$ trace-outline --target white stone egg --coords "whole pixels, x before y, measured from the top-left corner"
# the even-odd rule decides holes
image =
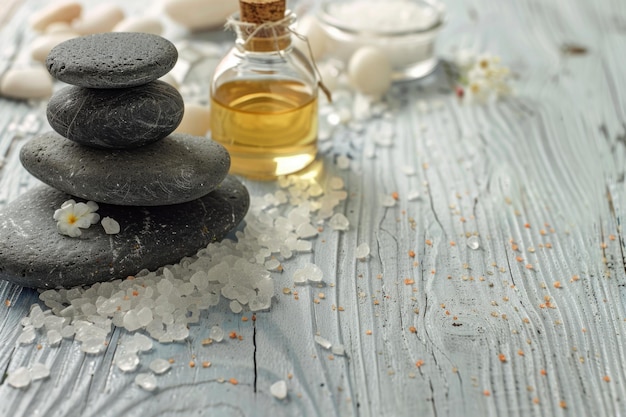
[[[386,54],[378,48],[370,46],[366,46],[358,49],[351,57],[348,66],[348,76],[353,87],[359,92],[365,95],[378,98],[385,94],[391,85],[392,77],[392,67]]]

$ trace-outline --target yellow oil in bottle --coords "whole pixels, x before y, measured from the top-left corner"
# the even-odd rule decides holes
[[[318,113],[317,100],[311,89],[301,82],[288,80],[241,80],[229,81],[216,88],[211,97],[211,130],[213,139],[225,146],[231,155],[231,173],[259,179],[269,179],[301,170],[310,164],[315,158],[317,150]]]

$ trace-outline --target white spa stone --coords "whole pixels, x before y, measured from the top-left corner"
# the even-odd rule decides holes
[[[348,72],[351,84],[360,93],[377,98],[385,94],[391,85],[392,79],[392,68],[386,54],[378,48],[370,46],[359,48],[350,59],[348,66]]]
[[[53,86],[51,77],[44,67],[37,66],[29,68],[17,69],[8,70],[0,80],[0,95],[11,98],[20,99],[43,99],[51,96]]]
[[[196,136],[205,136],[210,128],[210,107],[198,104],[189,103],[185,103],[183,118],[181,122],[175,131],[178,133],[184,133]]]
[[[57,32],[43,35],[33,40],[30,46],[31,57],[36,61],[44,63],[50,51],[58,44],[65,41],[80,36],[76,33],[71,31],[67,31],[63,32]]]
[[[219,28],[224,25],[227,18],[238,9],[238,0],[165,0],[164,7],[164,11],[171,19],[192,31],[196,31]]]
[[[109,3],[101,3],[100,5],[89,10],[78,19],[73,22],[72,27],[79,34],[84,35],[107,32],[109,32],[119,23],[124,19],[124,11],[117,5]]]
[[[70,23],[66,22],[55,22],[48,25],[45,29],[44,34],[48,35],[53,34],[71,32],[71,33],[75,33],[72,28]]]
[[[161,35],[163,32],[163,24],[158,18],[149,16],[139,16],[135,17],[130,17],[123,20],[116,25],[112,30],[114,32],[137,32],[148,33],[156,35]]]
[[[46,7],[40,10],[31,16],[29,22],[32,28],[37,31],[45,31],[50,24],[58,22],[64,22],[69,23],[80,16],[82,12],[82,6],[79,2],[71,1],[59,2],[51,3]]]

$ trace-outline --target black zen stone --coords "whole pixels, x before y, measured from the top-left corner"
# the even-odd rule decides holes
[[[80,144],[106,149],[121,149],[142,146],[164,138],[176,129],[183,117],[184,107],[183,99],[175,88],[162,81],[154,81],[142,86],[122,89],[97,89],[68,86],[53,95],[47,106],[47,118],[53,129],[61,135]]]
[[[157,142],[130,150],[105,150],[84,146],[66,139],[54,132],[46,132],[35,137],[23,145],[20,154],[22,165],[33,175],[45,183],[59,190],[78,197],[102,203],[136,206],[156,206],[182,203],[202,197],[216,188],[227,175],[230,165],[230,156],[223,146],[208,138],[175,133]]]
[[[133,207],[101,205],[98,212],[102,217],[108,216],[119,222],[121,229],[119,234],[107,235],[100,224],[93,225],[88,229],[84,229],[80,237],[72,238],[58,233],[53,213],[71,196],[43,185],[30,190],[0,210],[0,279],[12,282],[21,286],[48,289],[86,285],[133,275],[143,269],[155,270],[161,266],[178,262],[182,257],[194,255],[198,250],[226,236],[245,217],[249,204],[249,196],[244,186],[233,177],[227,177],[217,190],[197,200],[179,205],[156,207]]]
[[[157,79],[171,70],[177,61],[178,53],[174,45],[166,39],[156,35],[144,33],[136,33],[119,32],[115,33],[101,33],[74,38],[61,43],[53,48],[46,59],[46,66],[52,76],[66,83],[78,86],[92,88],[123,88],[141,85]]]

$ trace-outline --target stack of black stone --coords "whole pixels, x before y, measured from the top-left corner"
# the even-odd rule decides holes
[[[28,287],[45,288],[70,287],[125,277],[145,268],[154,269],[193,254],[208,243],[221,239],[240,222],[248,209],[249,197],[245,188],[239,181],[227,175],[230,164],[229,155],[223,147],[209,138],[173,133],[182,119],[184,108],[183,99],[175,88],[157,79],[172,69],[177,60],[177,49],[167,40],[158,36],[140,33],[105,33],[73,39],[56,46],[47,58],[47,68],[54,77],[71,85],[60,90],[50,100],[47,110],[48,119],[54,131],[36,136],[23,146],[20,156],[24,168],[47,185],[35,188],[7,206],[0,214],[0,278]],[[121,226],[120,234],[108,235],[99,227],[93,226],[83,231],[79,238],[71,238],[58,233],[52,213],[68,199],[89,200],[99,203],[99,215],[114,218]]]

